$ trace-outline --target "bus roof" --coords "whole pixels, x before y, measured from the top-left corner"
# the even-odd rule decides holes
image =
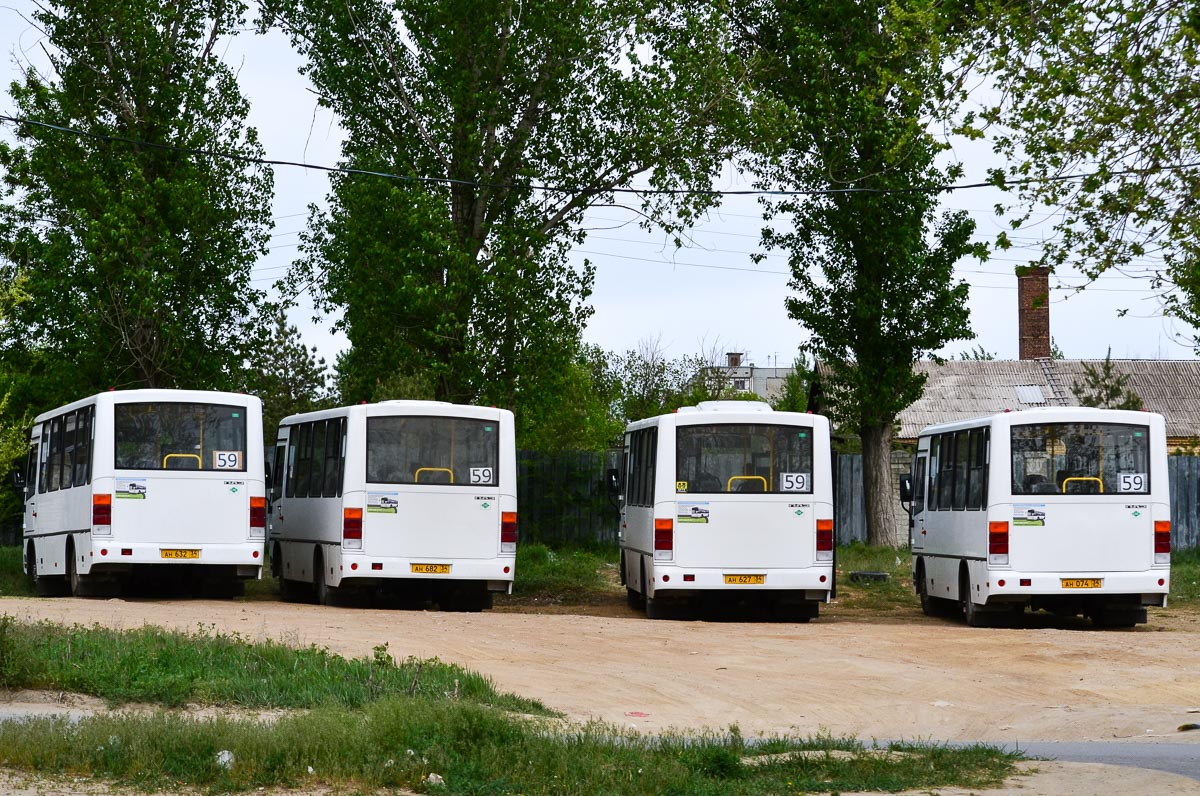
[[[1139,410],[1122,410],[1091,407],[1070,406],[1066,407],[1035,407],[931,425],[921,430],[920,437],[951,431],[995,425],[1010,426],[1039,423],[1066,422],[1116,423],[1141,425],[1164,424],[1164,419],[1160,414]]]
[[[179,403],[188,402],[222,403],[243,406],[254,404],[261,405],[261,399],[255,396],[243,393],[203,390],[148,388],[125,390],[111,390],[95,394],[41,413],[35,417],[34,423],[38,423],[67,411],[89,405],[105,402],[115,404],[124,403],[147,402]]]

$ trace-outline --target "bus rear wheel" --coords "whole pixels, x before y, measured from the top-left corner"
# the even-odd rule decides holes
[[[35,593],[39,596],[59,596],[65,593],[65,582],[60,578],[52,578],[38,574],[36,549],[34,544],[30,543],[27,549],[26,570],[33,584]]]
[[[329,605],[332,597],[335,590],[327,584],[324,569],[323,555],[319,550],[314,554],[313,575],[313,587],[315,600],[318,605]]]

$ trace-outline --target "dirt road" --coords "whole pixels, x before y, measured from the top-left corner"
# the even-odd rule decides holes
[[[206,628],[303,645],[317,644],[351,657],[370,655],[373,647],[384,642],[395,656],[437,657],[488,674],[501,689],[536,698],[578,720],[596,719],[644,730],[722,728],[737,723],[744,733],[829,733],[867,738],[987,741],[1161,739],[1200,745],[1200,732],[1181,733],[1176,728],[1200,720],[1200,620],[1186,616],[1135,631],[1101,632],[1083,629],[972,629],[950,621],[899,622],[817,621],[807,625],[691,622],[648,622],[644,618],[491,612],[475,614],[323,607],[267,602],[35,599],[0,599],[0,610],[21,619],[129,627],[151,624],[184,630]]]

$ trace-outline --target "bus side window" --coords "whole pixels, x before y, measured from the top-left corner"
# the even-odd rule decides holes
[[[39,454],[40,443],[34,442],[29,451],[27,459],[26,481],[24,491],[24,499],[27,500],[35,494],[36,488],[35,484],[38,472]]]
[[[296,467],[299,437],[299,426],[292,426],[289,430],[289,436],[287,454],[287,466],[285,495],[290,498],[295,496],[296,471]]]
[[[92,462],[93,412],[94,407],[89,406],[78,411],[78,415],[75,458],[74,463],[73,482],[75,486],[82,486],[90,483]]]

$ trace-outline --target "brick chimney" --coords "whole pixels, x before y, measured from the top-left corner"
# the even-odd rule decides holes
[[[1049,269],[1045,267],[1028,267],[1018,274],[1019,350],[1019,359],[1025,360],[1051,357],[1051,347],[1049,305]]]
[[[742,352],[727,352],[727,368],[737,368],[741,366],[743,354]]]

